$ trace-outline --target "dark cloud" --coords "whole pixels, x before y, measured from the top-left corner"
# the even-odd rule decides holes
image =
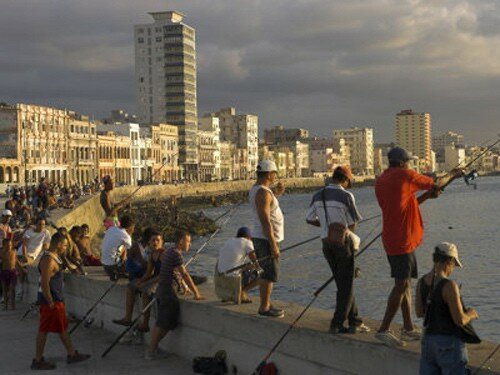
[[[309,127],[314,134],[329,135],[333,127],[374,126],[377,140],[391,140],[393,131],[394,114],[405,107],[430,112],[434,119],[433,126],[436,133],[450,129],[462,132],[470,139],[476,141],[490,137],[498,128],[500,89],[500,32],[496,3],[491,1],[413,0],[344,0],[332,2],[325,0],[296,1],[192,0],[168,2],[168,7],[186,13],[186,22],[197,29],[199,112],[212,111],[221,107],[236,106],[238,110],[259,114],[261,127],[276,125]],[[0,17],[0,101],[38,103],[70,108],[100,117],[117,107],[135,111],[133,24],[150,23],[148,12],[166,10],[164,1],[139,1],[8,0],[3,2]]]

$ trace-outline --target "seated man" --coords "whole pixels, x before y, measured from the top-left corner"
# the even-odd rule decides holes
[[[225,301],[232,300],[236,303],[249,303],[253,301],[248,297],[247,292],[258,285],[258,264],[251,236],[250,229],[246,227],[241,227],[238,231],[236,237],[228,239],[228,240],[219,252],[214,278],[215,290],[218,297]],[[225,272],[232,268],[240,266],[249,261],[249,258],[253,263],[254,269],[242,271],[238,270],[226,275]]]
[[[90,233],[90,227],[86,224],[84,224],[80,227],[81,235],[78,240],[75,240],[78,247],[83,260],[85,266],[102,266],[101,262],[99,258],[95,257],[92,251],[91,240],[89,233]]]
[[[101,262],[111,281],[116,281],[121,277],[127,277],[125,270],[125,264],[127,257],[127,250],[131,248],[132,242],[131,236],[133,233],[135,228],[135,224],[130,216],[123,216],[120,221],[120,227],[111,227],[106,231],[101,247]]]

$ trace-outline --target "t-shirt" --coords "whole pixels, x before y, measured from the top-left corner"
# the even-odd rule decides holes
[[[183,264],[183,257],[180,251],[174,247],[172,247],[163,252],[161,256],[161,264],[159,276],[159,282],[157,291],[157,295],[160,300],[165,293],[171,293],[172,288],[172,284],[175,278],[174,272],[175,268]]]
[[[418,202],[416,198],[415,193],[420,190],[430,190],[434,184],[434,180],[430,177],[420,174],[413,170],[400,168],[395,168],[391,167],[384,171],[381,176],[376,180],[375,191],[378,202],[382,210],[383,220],[383,228],[382,239],[385,250],[388,255],[398,255],[412,253],[421,243],[423,238],[424,228]]]
[[[117,264],[120,258],[121,252],[129,249],[132,245],[132,241],[130,236],[125,229],[117,227],[111,227],[106,231],[101,247],[101,263],[104,265],[109,266]]]
[[[353,194],[337,184],[327,186],[323,193],[323,189],[314,194],[313,198],[306,216],[306,221],[312,221],[319,220],[321,229],[321,238],[328,238],[328,224],[334,223],[339,222],[347,227],[356,223],[362,219],[355,204],[355,199]],[[325,206],[326,208],[326,216],[325,213]],[[328,223],[327,218],[328,215]]]
[[[232,268],[239,266],[243,264],[247,261],[248,254],[254,251],[254,246],[252,241],[245,238],[239,238],[237,237],[228,239],[222,248],[220,249],[218,257],[218,271],[223,273]],[[238,275],[238,271],[234,271],[232,275]]]
[[[23,243],[26,238],[27,240],[27,256],[32,257],[30,258],[36,259],[42,250],[43,245],[45,244],[49,245],[51,240],[51,236],[48,230],[44,229],[40,232],[35,231],[35,228],[31,227],[24,233],[23,238]],[[24,245],[21,245],[18,250],[18,255],[23,256],[22,246]]]

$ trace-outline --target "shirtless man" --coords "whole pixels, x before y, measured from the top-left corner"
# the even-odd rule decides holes
[[[100,203],[106,215],[104,223],[106,230],[114,226],[119,226],[119,222],[118,217],[119,211],[129,202],[130,198],[125,199],[116,204],[115,205],[111,197],[111,192],[114,188],[114,182],[111,176],[107,175],[103,177],[104,188],[101,193],[100,198]]]
[[[8,310],[9,300],[13,311],[15,308],[15,291],[18,273],[16,266],[20,266],[15,249],[12,245],[10,238],[4,238],[2,241],[2,248],[0,251],[0,259],[2,262],[2,267],[0,273],[0,280],[1,280],[5,309]]]
[[[90,230],[88,224],[83,224],[81,227],[73,227],[70,232],[77,228],[81,231],[81,235],[78,239],[74,240],[79,249],[81,255],[83,259],[83,264],[86,266],[100,266],[102,265],[99,258],[95,256],[92,251],[91,241],[90,234],[89,236]]]

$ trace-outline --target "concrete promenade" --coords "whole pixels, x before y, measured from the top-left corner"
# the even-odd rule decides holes
[[[159,374],[179,375],[192,373],[190,361],[179,357],[173,354],[164,359],[149,361],[144,360],[144,345],[120,345],[105,358],[101,359],[100,355],[113,340],[117,336],[97,327],[84,328],[83,324],[72,336],[75,346],[79,351],[93,355],[88,361],[71,365],[66,364],[66,354],[65,350],[56,334],[49,334],[45,354],[46,359],[54,362],[58,365],[56,370],[43,373],[56,374],[121,374],[132,374],[142,373],[150,375]],[[32,312],[24,321],[19,320],[28,307],[27,303],[19,303],[16,311],[6,311],[0,310],[0,375],[29,374],[36,373],[29,369],[34,354],[35,346],[35,338],[38,326],[38,312]]]

